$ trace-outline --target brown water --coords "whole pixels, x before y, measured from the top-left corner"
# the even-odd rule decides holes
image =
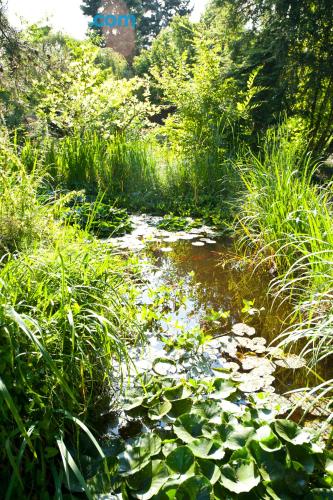
[[[148,291],[168,287],[176,293],[180,290],[187,297],[184,304],[169,311],[167,321],[161,320],[156,331],[159,329],[167,335],[174,336],[179,332],[199,327],[215,337],[222,338],[232,337],[232,326],[237,323],[245,323],[255,328],[255,336],[257,340],[265,339],[267,346],[276,345],[278,336],[295,321],[292,312],[292,306],[287,300],[275,302],[268,292],[271,276],[269,272],[255,273],[251,271],[251,265],[238,258],[231,240],[222,239],[213,229],[206,227],[192,230],[189,234],[182,231],[174,233],[157,228],[159,218],[141,215],[133,217],[134,230],[131,235],[116,239],[116,244],[122,249],[137,251],[146,265],[145,275],[147,284],[140,298],[140,302],[149,304],[152,300]],[[277,393],[282,394],[294,389],[317,385],[321,382],[320,376],[325,377],[325,366],[320,367],[319,377],[303,368],[293,369],[280,367],[280,361],[275,360],[276,368],[274,372],[275,381],[273,385]],[[150,353],[144,348],[133,354],[143,370],[150,370],[148,359],[166,355],[160,333],[153,332],[147,334]],[[270,355],[269,350],[252,352],[247,346],[240,348],[236,356],[228,356],[228,352],[221,350],[222,355],[229,361],[239,363],[241,372],[242,358],[248,354],[262,358]],[[207,325],[206,317],[211,309],[218,311],[230,311],[228,320],[217,322],[213,328],[211,322]],[[251,302],[254,311],[242,311],[245,301]]]
[[[236,259],[232,241],[217,239],[216,244],[207,244],[201,247],[193,246],[192,241],[178,241],[170,244],[172,252],[165,253],[153,245],[152,255],[159,272],[150,275],[150,281],[152,286],[164,284],[176,288],[184,280],[183,288],[188,291],[188,298],[185,305],[172,315],[172,319],[186,328],[191,329],[198,325],[205,327],[204,317],[209,309],[230,311],[230,317],[225,323],[214,330],[214,335],[219,336],[229,333],[233,324],[243,322],[254,327],[256,331],[256,337],[265,337],[268,346],[278,345],[277,337],[289,326],[295,321],[291,305],[287,300],[281,301],[276,301],[268,294],[268,290],[271,277],[269,273],[253,273],[244,262]],[[309,373],[305,368],[296,370],[277,367],[274,374],[276,381],[274,385],[277,392],[282,394],[293,389],[301,388],[320,383],[320,376],[326,376],[324,365],[317,376],[313,373]],[[253,308],[259,310],[252,315],[242,312],[244,300],[254,302]]]

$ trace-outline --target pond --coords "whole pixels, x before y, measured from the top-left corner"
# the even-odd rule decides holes
[[[157,228],[162,218],[142,215],[132,217],[133,231],[130,235],[112,239],[111,244],[121,251],[137,251],[143,267],[144,285],[137,303],[159,311],[143,345],[134,346],[130,352],[135,365],[132,375],[152,370],[157,359],[169,359],[181,368],[165,365],[161,372],[166,375],[192,377],[215,374],[228,369],[233,370],[245,393],[268,392],[274,398],[291,390],[316,385],[321,381],[317,374],[309,373],[305,366],[305,361],[294,353],[284,353],[276,347],[276,338],[293,322],[292,307],[288,301],[274,301],[268,293],[271,273],[255,273],[247,263],[236,255],[233,241],[222,237],[215,229],[205,226],[184,231],[172,232]],[[201,358],[197,358],[198,350],[192,351],[191,336],[200,341],[202,333],[207,337],[200,348]],[[288,395],[289,404],[301,399],[302,395]],[[282,406],[287,403],[286,398],[281,397]]]

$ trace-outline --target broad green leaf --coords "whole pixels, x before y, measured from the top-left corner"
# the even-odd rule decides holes
[[[176,373],[177,370],[175,361],[172,360],[168,358],[158,358],[154,360],[153,365],[152,367],[154,372],[158,375],[162,375],[163,376],[172,374]]]
[[[221,415],[222,411],[221,406],[219,402],[215,400],[210,400],[208,399],[204,401],[200,401],[193,406],[192,412],[197,414],[206,419],[212,423],[217,423],[217,424],[221,422]]]
[[[220,460],[224,457],[225,453],[222,447],[221,443],[202,437],[192,441],[192,442],[188,444],[189,447],[192,451],[195,456],[199,458],[204,459]]]
[[[191,411],[193,403],[192,399],[188,398],[189,399],[184,399],[176,400],[172,402],[172,407],[168,415],[173,418],[177,418],[186,413],[192,412]]]
[[[175,472],[181,474],[185,474],[190,468],[194,462],[194,457],[193,453],[188,446],[180,446],[171,452],[166,458],[166,464]]]
[[[287,457],[286,450],[283,448],[273,453],[269,451],[265,451],[260,445],[259,441],[252,441],[249,446],[251,450],[252,454],[255,459],[261,474],[264,480],[269,481],[284,481],[285,471],[287,467]]]
[[[287,485],[289,490],[296,495],[300,495],[304,496],[307,491],[308,487],[309,477],[307,473],[303,470],[297,470],[289,468],[285,470],[285,481]]]
[[[192,414],[185,414],[181,416],[175,421],[174,426],[174,431],[178,438],[185,442],[185,443],[189,443],[198,437],[202,437],[202,430],[203,426],[207,421],[198,415],[190,413]]]
[[[119,473],[125,477],[134,474],[145,467],[148,463],[151,457],[157,455],[161,449],[161,439],[156,434],[150,433],[152,434],[144,434],[137,438],[126,441],[125,451],[118,455],[119,465]]]
[[[260,482],[260,477],[257,470],[254,462],[249,460],[242,460],[240,459],[222,467],[221,472],[221,478],[220,480],[223,486],[230,491],[237,494],[248,492],[257,486]]]
[[[164,416],[171,410],[172,406],[171,402],[167,401],[162,401],[157,404],[151,407],[148,412],[148,415],[151,420],[159,420]]]
[[[227,399],[229,396],[237,391],[236,383],[232,381],[227,379],[219,378],[214,381],[214,385],[215,391],[210,394],[209,396],[210,398],[220,400]]]
[[[253,427],[248,426],[244,426],[240,424],[237,427],[235,426],[223,424],[217,427],[219,434],[223,443],[224,448],[232,450],[236,450],[244,447],[247,443],[253,436],[255,432]]]
[[[177,500],[210,500],[211,498],[212,486],[207,478],[203,476],[193,476],[181,484],[178,489],[176,495]]]
[[[213,485],[218,481],[221,475],[221,472],[218,466],[213,462],[209,460],[202,459],[198,459],[197,461],[201,474],[203,474],[210,482]]]
[[[295,445],[301,445],[307,443],[311,440],[311,435],[306,431],[300,427],[295,423],[289,420],[276,420],[274,424],[275,430],[280,437],[286,441],[291,443]]]
[[[277,437],[272,430],[270,426],[266,425],[259,428],[256,432],[253,438],[259,442],[260,447],[264,450],[268,452],[274,452],[282,448],[282,443]]]
[[[127,481],[128,484],[132,489],[137,490],[132,492],[133,496],[141,500],[148,500],[158,493],[168,479],[169,473],[167,466],[163,462],[159,460],[154,460],[148,464],[147,467],[142,470],[136,474],[137,478],[137,482],[133,482],[132,477],[129,477]]]
[[[295,446],[291,445],[288,445],[288,449],[290,457],[293,462],[297,462],[308,474],[313,474],[315,466],[315,461],[310,449],[307,445],[299,446]]]
[[[140,396],[133,394],[133,396],[127,394],[125,399],[123,400],[122,407],[125,412],[132,410],[132,409],[140,407],[143,403],[145,398],[143,397],[145,396]]]
[[[168,388],[164,390],[164,397],[170,401],[172,402],[189,398],[193,391],[183,384],[178,384],[177,386]]]

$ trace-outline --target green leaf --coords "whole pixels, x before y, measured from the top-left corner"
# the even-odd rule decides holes
[[[143,397],[145,396],[139,396],[135,394],[134,393],[132,397],[130,394],[127,394],[125,399],[123,400],[122,407],[125,412],[132,410],[132,409],[140,407],[143,403],[145,398]]]
[[[265,451],[260,445],[260,443],[256,441],[252,441],[250,444],[250,448],[253,456],[254,457],[259,468],[260,472],[262,476],[265,481],[284,481],[285,471],[287,467],[286,461],[287,457],[286,450],[282,448],[283,449],[273,452],[275,453]]]
[[[144,468],[148,463],[151,457],[157,455],[161,449],[161,439],[156,434],[150,433],[152,434],[143,434],[137,438],[126,441],[125,451],[118,455],[119,465],[119,473],[125,477],[134,474]]]
[[[288,449],[290,457],[293,462],[297,462],[308,474],[313,474],[315,466],[315,462],[314,458],[307,445],[299,446],[295,446],[291,445],[288,445]]]
[[[200,415],[190,413],[192,414],[185,414],[181,416],[175,421],[174,426],[174,431],[177,437],[186,443],[190,443],[192,441],[196,438],[202,436],[202,430],[203,426],[207,421],[199,416]]]
[[[177,500],[210,500],[211,498],[212,486],[207,478],[203,476],[193,476],[181,484],[177,490],[176,496]]]
[[[220,405],[218,401],[214,400],[208,400],[210,399],[204,401],[200,401],[193,406],[192,412],[197,414],[206,419],[210,422],[221,423],[221,416],[222,410]]]
[[[237,494],[248,492],[257,486],[260,482],[260,477],[255,466],[255,462],[248,460],[238,460],[222,467],[221,472],[221,478],[220,480],[223,486],[230,491]]]
[[[218,466],[213,462],[209,460],[202,459],[198,459],[197,461],[200,471],[210,482],[213,485],[218,481],[221,475],[221,472]]]
[[[306,431],[293,422],[288,420],[276,420],[274,424],[275,431],[282,439],[295,445],[301,445],[310,441],[311,435]]]
[[[175,361],[172,360],[168,358],[156,358],[153,363],[152,368],[154,372],[158,375],[164,376],[167,375],[175,373],[177,370]]]
[[[256,434],[252,438],[258,441],[261,448],[265,451],[270,452],[274,452],[280,450],[282,447],[282,443],[273,432],[270,426],[266,425],[257,429]]]
[[[165,398],[172,402],[189,398],[193,391],[183,384],[179,384],[179,385],[165,389],[163,394]]]
[[[189,399],[184,399],[176,400],[172,402],[172,407],[169,413],[169,416],[173,418],[177,418],[186,413],[188,413],[191,411],[193,403],[192,399],[187,398]]]
[[[194,462],[194,456],[192,452],[189,447],[185,446],[180,446],[171,452],[166,458],[166,464],[175,472],[181,474],[185,474],[190,468]]]
[[[221,443],[214,441],[204,437],[196,439],[187,445],[189,446],[195,456],[202,459],[207,459],[220,460],[224,457],[225,453],[222,447]]]
[[[223,424],[217,427],[219,434],[223,442],[223,447],[232,450],[236,450],[244,447],[252,437],[255,432],[253,427],[247,426],[240,426],[242,425],[235,426]]]
[[[149,411],[148,412],[148,417],[152,420],[159,420],[164,416],[171,410],[172,406],[171,402],[167,401],[163,401],[151,407]]]
[[[135,490],[132,495],[141,500],[148,500],[157,494],[169,478],[169,471],[164,462],[157,460],[153,460],[144,469],[127,479],[127,483],[132,490]]]
[[[214,381],[214,385],[215,391],[213,392],[209,395],[210,398],[220,400],[227,399],[229,396],[237,391],[237,387],[233,381],[221,378],[219,378]]]

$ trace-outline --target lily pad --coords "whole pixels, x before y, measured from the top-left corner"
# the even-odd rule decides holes
[[[188,446],[196,457],[203,459],[221,460],[224,457],[225,453],[220,443],[204,437],[202,437],[192,441]]]
[[[157,358],[154,362],[152,367],[154,372],[159,375],[164,376],[172,374],[176,374],[177,370],[175,361],[171,360],[167,358]]]
[[[179,486],[177,490],[176,495],[177,500],[211,500],[212,485],[206,477],[197,475],[189,478]]]
[[[252,355],[245,355],[242,359],[241,361],[243,370],[248,371],[255,369],[261,369],[263,374],[264,373],[268,373],[266,374],[272,373],[276,370],[274,366],[270,361],[265,358],[260,357]]]
[[[274,424],[274,428],[276,432],[283,440],[291,443],[295,445],[301,445],[310,441],[311,435],[306,431],[300,427],[295,423],[289,420],[277,420]]]
[[[277,365],[284,368],[291,369],[298,369],[302,368],[306,366],[306,360],[303,358],[299,356],[292,354],[286,356],[281,359],[275,361],[276,365]]]
[[[254,462],[249,460],[238,460],[222,467],[221,472],[221,478],[220,480],[223,486],[230,491],[237,494],[245,493],[250,491],[258,485],[260,481],[260,477]]]
[[[250,338],[237,336],[235,339],[237,342],[239,347],[243,348],[243,350],[255,352],[260,354],[266,352],[266,344],[267,342],[265,338],[259,337]]]
[[[134,474],[144,468],[149,462],[152,456],[156,455],[160,452],[162,443],[160,437],[153,433],[148,434],[144,434],[137,438],[131,439],[126,442],[125,449],[123,452],[118,455],[119,465],[119,473],[125,477]]]
[[[241,337],[243,336],[247,336],[251,337],[255,335],[256,332],[254,328],[246,324],[242,323],[237,323],[232,326],[232,332],[236,335]]]
[[[163,401],[159,402],[150,408],[148,412],[148,417],[152,420],[159,420],[164,416],[169,413],[170,409],[171,410],[172,406],[171,402],[166,400],[167,401]]]
[[[164,247],[160,248],[160,251],[165,253],[169,253],[173,251],[174,250],[170,247]]]
[[[201,241],[195,241],[197,242],[192,242],[192,245],[197,247],[201,247],[205,246],[205,243]]]
[[[191,443],[195,439],[202,436],[202,430],[203,426],[207,421],[199,415],[194,413],[186,414],[181,416],[175,421],[174,426],[174,431],[177,437],[186,443]]]
[[[181,474],[185,474],[194,463],[194,454],[188,446],[179,446],[170,453],[166,458],[166,464],[175,472]]]

